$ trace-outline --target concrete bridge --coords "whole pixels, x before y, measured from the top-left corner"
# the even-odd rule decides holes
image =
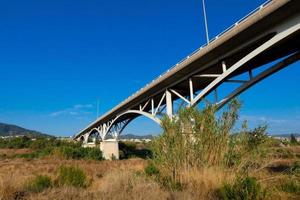
[[[272,0],[265,3],[242,19],[214,38],[207,44],[201,47],[171,68],[165,73],[158,77],[82,130],[75,135],[74,139],[82,141],[85,146],[94,144],[96,138],[100,139],[101,143],[101,148],[106,158],[111,158],[111,154],[118,158],[118,146],[117,139],[127,125],[138,116],[142,115],[150,119],[159,124],[162,116],[166,115],[170,116],[174,115],[174,101],[181,100],[188,106],[195,106],[206,99],[210,95],[214,96],[214,103],[220,108],[233,98],[262,80],[299,60],[300,56],[300,0]],[[231,84],[233,89],[222,97],[218,94],[225,92],[220,91],[224,84]],[[260,72],[254,74],[254,70]]]

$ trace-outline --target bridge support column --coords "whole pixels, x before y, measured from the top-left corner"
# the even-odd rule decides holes
[[[87,144],[88,143],[88,139],[89,135],[87,132],[84,136],[84,139],[83,144]]]
[[[118,141],[115,139],[111,139],[107,140],[103,140],[101,143],[100,141],[100,149],[102,152],[104,158],[108,160],[119,159],[119,150]]]
[[[166,93],[166,112],[169,117],[172,117],[173,115],[173,107],[172,96],[171,92],[167,90]]]

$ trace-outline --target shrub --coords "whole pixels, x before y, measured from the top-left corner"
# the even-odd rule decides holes
[[[298,145],[298,142],[296,137],[293,133],[292,135],[291,133],[290,140],[291,145]]]
[[[56,182],[57,185],[60,186],[65,186],[82,187],[86,187],[87,185],[86,180],[86,176],[85,172],[81,169],[77,167],[71,166],[63,166],[63,165],[59,167],[58,172],[58,176]]]
[[[239,133],[230,136],[228,142],[228,148],[226,149],[224,162],[225,166],[235,170],[235,172],[239,173],[243,176],[247,174],[251,171],[258,169],[265,165],[274,155],[273,149],[271,148],[274,144],[273,140],[270,140],[266,133],[267,126],[263,125],[262,127],[261,125],[256,128],[252,130],[248,130],[246,122],[243,125],[243,130]]]
[[[3,141],[7,143],[3,146],[7,148],[17,149],[24,148],[28,148],[30,144],[31,140],[31,139],[25,136],[24,137],[20,137],[10,138]]]
[[[84,149],[83,148],[81,152],[80,150],[82,149],[79,149],[67,146],[63,146],[59,148],[59,152],[62,157],[66,159],[79,159],[83,157],[84,157],[83,154]]]
[[[119,158],[120,160],[125,159],[127,158],[125,152],[123,150],[119,150]]]
[[[39,138],[35,140],[31,140],[30,138],[26,137],[19,137],[21,138],[0,139],[0,148],[31,148],[34,152],[27,154],[18,154],[14,157],[25,158],[40,158],[45,157],[51,155],[58,155],[65,159],[86,159],[99,160],[103,160],[102,153],[99,148],[85,148],[81,147],[80,143],[76,142],[71,142],[63,141],[53,138]]]
[[[150,163],[150,164],[146,166],[144,170],[146,174],[150,176],[157,175],[159,174],[159,171],[157,167],[152,163]]]
[[[29,180],[25,185],[25,190],[33,192],[40,192],[46,189],[47,188],[51,187],[52,183],[51,182],[51,178],[47,176],[39,175],[34,178]]]
[[[24,137],[17,137],[5,139],[0,139],[0,148],[13,148],[17,149],[22,148],[30,148],[34,150],[41,150],[47,148],[51,148],[64,146],[75,147],[79,147],[81,146],[79,142],[73,142],[59,140],[55,138],[37,138],[36,140],[32,140],[28,137],[26,136],[22,136]]]
[[[37,154],[35,153],[26,153],[24,154],[17,154],[13,157],[20,158],[30,159],[37,158]]]
[[[290,172],[291,174],[300,175],[300,162],[299,161],[295,161],[292,166],[291,165]]]
[[[276,150],[276,155],[277,155],[282,158],[294,158],[295,156],[292,150],[288,148],[279,148],[277,149]]]
[[[45,148],[48,146],[51,146],[51,144],[50,140],[42,138],[41,139],[37,139],[37,140],[31,142],[30,147],[31,149],[38,150]]]
[[[144,158],[142,159],[150,158],[152,157],[152,153],[148,146],[147,145],[143,143],[139,143],[128,141],[120,141],[119,144],[119,158],[122,159],[126,159],[134,157]]]
[[[55,147],[47,146],[47,147],[39,149],[36,150],[31,153],[21,154],[16,154],[15,157],[20,158],[31,158],[29,159],[36,158],[42,158],[51,155],[58,156],[65,159],[84,159],[99,160],[103,160],[102,153],[100,149],[98,148],[89,148],[77,147],[67,146]]]
[[[224,185],[219,191],[219,195],[220,199],[229,200],[260,200],[265,199],[266,195],[266,190],[262,189],[261,185],[259,183],[258,184],[254,178],[247,177],[244,179],[238,179],[233,185],[227,184]]]
[[[39,157],[44,157],[48,156],[52,154],[53,148],[52,147],[48,147],[43,149],[37,150],[35,153],[37,154],[37,158],[38,157],[41,158]]]
[[[99,160],[103,160],[102,151],[98,148],[87,148],[88,152],[87,150],[87,155],[85,157],[86,159]]]
[[[30,143],[30,148],[35,150],[39,150],[47,148],[63,147],[63,146],[67,147],[71,147],[75,148],[76,147],[80,147],[80,144],[77,142],[72,142],[59,140],[55,138],[38,138]]]
[[[257,149],[261,144],[265,143],[268,138],[267,133],[266,135],[267,126],[265,125],[255,128],[253,131],[248,132],[248,147],[251,149]]]
[[[224,162],[228,167],[232,167],[241,163],[242,157],[242,149],[239,147],[242,147],[244,142],[245,142],[244,137],[244,135],[240,134],[234,134],[236,135],[231,135],[229,138],[228,149],[226,153],[224,158],[225,158]]]
[[[91,148],[75,147],[67,146],[63,146],[58,149],[61,156],[66,159],[84,159],[99,160],[103,160],[103,158],[101,150],[98,148]]]
[[[17,154],[14,156],[17,158],[26,158],[30,159],[37,158],[42,158],[48,156],[52,153],[53,149],[51,148],[46,148],[44,149],[40,149],[35,151],[31,153]]]
[[[300,181],[296,179],[290,178],[292,179],[289,179],[285,182],[283,183],[281,187],[283,191],[290,193],[291,193],[295,194],[300,195]]]

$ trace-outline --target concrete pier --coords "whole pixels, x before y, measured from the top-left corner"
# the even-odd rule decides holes
[[[100,150],[102,151],[103,155],[104,158],[108,160],[117,159],[119,159],[119,150],[118,141],[114,139],[108,139],[110,140],[105,140],[101,142],[100,143]]]

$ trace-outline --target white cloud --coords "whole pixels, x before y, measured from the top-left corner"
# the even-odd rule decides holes
[[[292,116],[286,116],[284,119],[280,117],[273,117],[267,116],[269,117],[264,116],[246,115],[241,115],[239,122],[239,126],[240,126],[242,121],[247,120],[250,127],[253,128],[259,126],[257,125],[267,124],[268,128],[268,132],[271,134],[285,133],[286,134],[296,132],[300,132],[299,116],[298,115]]]
[[[62,116],[62,115],[67,116],[67,115],[72,116],[80,116],[90,114],[93,112],[89,111],[94,106],[91,104],[77,104],[72,107],[57,111],[49,114],[49,116],[53,117]]]
[[[78,112],[70,111],[69,114],[72,115],[78,115],[79,113]]]
[[[88,108],[92,108],[94,106],[91,104],[77,104],[76,106],[75,104],[73,108],[76,109]]]
[[[52,113],[49,115],[53,117],[58,116],[64,114],[64,111],[57,111]]]
[[[246,115],[243,115],[239,118],[242,120],[246,120],[250,122],[261,122],[276,123],[280,124],[281,123],[285,123],[289,120],[283,119],[272,118],[263,116]]]

